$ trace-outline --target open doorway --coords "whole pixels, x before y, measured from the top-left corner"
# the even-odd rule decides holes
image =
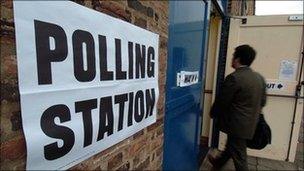
[[[208,151],[210,146],[211,135],[212,129],[212,121],[209,115],[210,109],[214,100],[215,96],[216,83],[217,71],[217,66],[219,53],[220,41],[221,37],[222,17],[215,6],[212,3],[211,9],[209,25],[208,49],[206,62],[205,79],[204,93],[202,94],[204,101],[203,105],[202,118],[202,126],[200,142],[201,160],[202,161],[205,155]]]
[[[207,56],[207,62],[205,76],[205,80],[204,95],[203,93],[204,99],[203,121],[203,122],[201,138],[201,145],[208,147],[209,136],[210,128],[210,124],[211,120],[209,116],[209,112],[214,98],[214,92],[216,79],[217,65],[217,61],[219,49],[221,30],[221,22],[222,20],[220,15],[217,11],[217,10],[213,8],[210,18],[209,27],[208,51]]]

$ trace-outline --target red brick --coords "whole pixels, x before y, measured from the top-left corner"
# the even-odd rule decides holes
[[[88,170],[88,168],[89,168],[87,164],[83,162],[84,163],[81,163],[69,169],[70,170]]]
[[[161,118],[164,116],[164,107],[162,106],[158,108],[157,111],[158,117]]]
[[[151,142],[151,147],[150,145],[151,151],[156,149],[157,148],[162,146],[163,140],[162,138],[156,138],[155,140]]]
[[[142,139],[134,143],[129,149],[129,155],[131,156],[135,156],[146,144],[147,140],[146,138],[142,138]]]
[[[158,118],[157,122],[149,126],[148,126],[147,130],[150,131],[151,131],[157,128],[161,125],[163,124],[163,118],[159,119]]]
[[[136,170],[143,170],[147,168],[148,168],[148,166],[150,163],[150,157],[148,157],[144,160],[145,161],[140,164],[139,165],[139,166],[134,169]]]
[[[1,71],[7,75],[12,76],[14,76],[14,78],[17,78],[17,60],[16,55],[11,55],[7,56],[4,56],[2,60],[1,61]]]
[[[15,102],[4,100],[2,99],[1,104],[1,114],[0,118],[1,122],[1,142],[3,142],[10,141],[10,140],[22,137],[23,135],[22,129],[14,130],[14,126],[18,126],[16,125],[12,125],[12,116],[14,116],[15,111],[16,112],[20,111],[20,104],[19,102]],[[21,121],[21,117],[17,115],[15,115],[16,118],[13,118],[14,119]],[[2,98],[2,94],[1,93],[1,98]]]
[[[136,139],[142,137],[140,136],[144,135],[144,129],[138,132],[133,135],[133,139],[136,140]]]
[[[96,171],[100,171],[103,170],[99,167],[101,166],[98,166],[94,169],[92,170]]]
[[[147,29],[147,20],[146,20],[142,18],[137,18],[136,16],[134,24],[140,27],[145,29],[146,27]]]
[[[104,150],[97,154],[92,158],[95,160],[102,161],[107,160],[115,153],[118,151],[121,151],[129,146],[129,144],[130,138],[128,138],[124,140],[115,145],[112,146]]]
[[[11,0],[2,0],[0,1],[1,5],[2,6],[12,9],[13,7],[13,1]]]
[[[19,163],[15,164],[14,165],[13,170],[25,170],[26,168],[26,158],[21,159],[23,160],[15,160]]]
[[[142,162],[143,158],[144,158],[146,153],[145,154],[145,149],[143,149],[139,152],[137,153],[139,154],[136,154],[133,160],[133,165],[136,166],[140,163]]]
[[[167,38],[162,36],[160,36],[160,48],[168,49],[167,48]]]
[[[155,13],[154,17],[155,21],[158,21],[159,19],[159,17],[157,13]]]
[[[108,169],[110,170],[114,169],[114,168],[119,166],[122,162],[123,156],[122,152],[119,153],[115,156],[109,160],[108,165]]]
[[[17,64],[16,51],[15,40],[9,37],[0,35],[2,36],[0,40],[1,44],[0,49],[1,59],[1,78],[16,78],[17,80]],[[8,69],[3,67],[7,67],[7,65],[16,70],[14,71],[13,72],[13,76],[6,74],[6,72],[4,72]],[[8,61],[6,60],[13,60],[13,65],[7,64],[3,64]]]
[[[157,154],[153,153],[152,152],[151,162],[153,162],[155,158],[155,155]]]
[[[130,22],[131,20],[131,13],[127,10],[124,9],[121,5],[114,2],[108,1],[93,1],[93,8],[99,11],[120,19]]]
[[[130,169],[130,164],[127,160],[127,162],[122,165],[122,166],[117,169],[119,171],[126,171]]]
[[[150,130],[150,139],[151,141],[155,139],[155,132],[151,132]]]
[[[149,17],[153,17],[154,11],[152,8],[144,5],[140,2],[137,0],[128,0],[128,6],[133,9]]]
[[[163,135],[164,130],[163,132],[164,125],[163,127],[163,125],[159,127],[157,131],[157,136]]]
[[[156,149],[156,156],[158,156],[162,155],[163,151],[163,147],[160,147]]]
[[[13,112],[13,114],[10,119],[11,121],[12,127],[12,131],[17,131],[21,129],[22,129],[21,113],[21,111],[15,111],[17,112]]]
[[[1,81],[1,101],[4,100],[12,102],[15,102],[20,101],[20,96],[18,86],[19,85],[12,83],[4,81],[7,79],[5,79]]]
[[[1,36],[4,36],[11,37],[11,38],[15,36],[15,32],[14,23],[12,20],[12,19],[1,18]]]
[[[22,136],[21,138],[12,139],[12,140],[1,143],[1,161],[4,160],[11,160],[20,159],[25,156],[25,152],[26,148],[25,144],[25,140]]]

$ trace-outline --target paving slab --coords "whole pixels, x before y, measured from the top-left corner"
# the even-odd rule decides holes
[[[270,169],[277,170],[297,170],[298,168],[296,164],[289,162],[274,160],[262,158],[258,158],[258,166],[272,168]]]
[[[248,164],[248,169],[251,171],[257,171],[257,165]]]
[[[282,161],[273,160],[269,159],[253,157],[252,156],[248,156],[248,166],[249,170],[257,171],[268,170],[303,170],[294,163]],[[200,170],[212,170],[212,166],[206,156],[200,168]],[[232,160],[231,158],[221,170],[225,171],[228,170],[235,170],[235,168]],[[207,155],[210,154],[213,156],[216,156],[220,154],[220,151],[212,149],[210,149]]]
[[[257,165],[257,157],[249,156],[248,155],[247,161],[248,159],[248,164],[255,165]]]

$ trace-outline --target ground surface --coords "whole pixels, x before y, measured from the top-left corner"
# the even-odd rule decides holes
[[[279,161],[261,158],[253,157],[249,156],[248,159],[248,165],[250,170],[254,170],[258,171],[265,170],[304,170],[296,165],[296,164],[288,162],[283,161]],[[212,170],[212,166],[209,162],[207,158],[205,158],[201,166],[200,170]],[[221,170],[235,170],[232,159],[231,158],[228,162]],[[208,153],[214,156],[218,154],[220,152],[216,150],[209,150],[209,152]]]

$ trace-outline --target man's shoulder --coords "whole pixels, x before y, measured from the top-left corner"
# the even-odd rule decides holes
[[[254,71],[255,74],[261,78],[265,79],[264,78],[264,76],[258,72]]]
[[[229,77],[235,79],[237,79],[241,77],[245,74],[246,76],[246,73],[241,70],[237,70],[233,72],[226,77]]]
[[[226,79],[231,80],[235,80],[237,82],[241,82],[247,80],[251,80],[256,81],[257,79],[262,81],[265,82],[265,78],[259,73],[255,71],[250,68],[246,68],[246,69],[237,70],[226,76]]]
[[[241,69],[234,71],[236,72],[231,73],[233,76],[238,77],[236,76],[251,75],[255,75],[259,77],[263,77],[262,78],[264,77],[259,73],[249,67]]]
[[[236,78],[236,72],[235,71],[233,72],[228,75],[227,75],[225,79],[228,80],[235,80]]]
[[[258,72],[257,71],[253,71],[253,75],[254,74],[260,79],[263,81],[265,80],[264,76]]]
[[[263,83],[261,84],[266,84],[266,83],[265,79],[263,75],[257,72],[253,72],[257,75],[258,79]]]

